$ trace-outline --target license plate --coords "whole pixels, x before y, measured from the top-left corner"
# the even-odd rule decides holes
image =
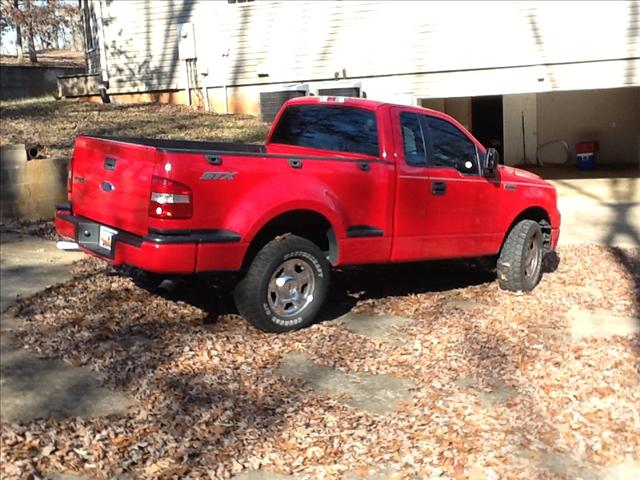
[[[112,247],[112,237],[119,232],[116,230],[104,226],[100,226],[99,235],[98,245],[103,248],[110,251]]]

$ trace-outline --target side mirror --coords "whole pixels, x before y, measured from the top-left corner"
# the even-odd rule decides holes
[[[486,176],[491,176],[495,175],[499,161],[499,155],[498,151],[494,148],[488,148],[486,154],[484,158],[483,167],[483,174]]]

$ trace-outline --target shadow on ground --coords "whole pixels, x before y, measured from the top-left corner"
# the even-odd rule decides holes
[[[326,303],[319,316],[319,321],[328,321],[339,317],[351,311],[358,301],[396,296],[402,296],[459,289],[496,281],[495,259],[487,258],[473,258],[475,259],[398,264],[362,266],[336,269],[332,272],[331,285]],[[130,270],[125,273],[133,278],[135,283],[151,292],[172,300],[179,300],[201,309],[208,313],[205,323],[213,323],[219,315],[237,314],[232,294],[234,282],[238,279],[231,275],[224,277],[186,277],[176,278],[169,289],[157,288],[163,278],[156,276],[148,276],[141,272]],[[553,273],[558,267],[560,259],[555,251],[546,256],[543,266],[543,273]]]
[[[349,312],[361,300],[374,299],[459,289],[495,281],[496,275],[489,259],[474,259],[463,261],[445,261],[411,264],[400,264],[353,267],[337,269],[332,272],[331,285],[326,303],[319,317],[320,321],[332,320]],[[171,285],[166,288],[157,286],[163,281],[161,277],[147,275],[139,271],[125,270],[124,273],[132,277],[136,284],[155,294],[171,300],[185,302],[208,313],[205,323],[213,323],[219,315],[237,314],[232,294],[234,282],[238,279],[231,275],[225,277],[215,276],[181,277],[172,279]],[[558,265],[555,253],[546,263],[548,271],[553,271]]]
[[[98,416],[122,413],[131,402],[125,395],[100,387],[96,379],[87,369],[73,368],[61,361],[51,359],[43,360],[35,358],[32,352],[12,347],[3,337],[2,346],[1,384],[3,393],[1,401],[3,421],[26,421],[36,418],[78,416]]]

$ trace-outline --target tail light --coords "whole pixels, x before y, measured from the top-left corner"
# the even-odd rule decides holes
[[[189,219],[192,215],[192,190],[187,186],[169,179],[153,176],[152,180],[150,201],[149,208],[149,216],[154,218],[175,219]]]

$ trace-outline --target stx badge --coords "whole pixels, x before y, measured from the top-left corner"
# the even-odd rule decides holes
[[[238,172],[204,172],[199,179],[204,180],[233,180],[237,173]]]

